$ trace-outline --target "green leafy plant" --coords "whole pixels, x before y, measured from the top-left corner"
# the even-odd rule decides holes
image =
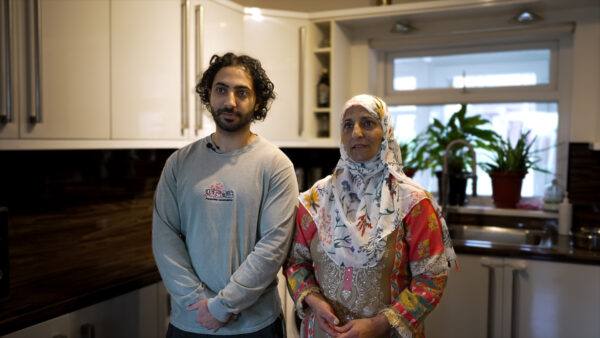
[[[466,116],[467,104],[462,104],[460,109],[452,115],[445,125],[439,119],[434,119],[427,129],[416,137],[416,146],[414,160],[422,169],[429,168],[432,174],[437,170],[441,170],[443,166],[443,159],[446,148],[450,142],[460,139],[464,140],[470,144],[475,148],[490,149],[499,136],[495,131],[488,129],[483,129],[482,126],[491,122],[480,115],[476,115],[469,117]],[[452,149],[448,155],[448,166],[450,174],[457,174],[465,171],[472,166],[472,159],[468,152],[468,148],[463,146],[457,146]]]
[[[407,142],[399,142],[398,145],[399,145],[402,157],[402,163],[404,168],[413,169],[417,170],[422,169],[419,162],[415,156],[416,152],[415,151],[416,145],[415,140],[417,139],[413,139]]]
[[[491,158],[493,162],[483,163],[480,165],[488,174],[493,173],[505,172],[512,173],[526,173],[531,169],[542,172],[549,173],[550,172],[537,166],[540,159],[536,154],[538,151],[532,149],[536,139],[535,137],[528,141],[531,130],[525,132],[521,131],[520,135],[515,144],[512,145],[509,138],[503,139],[499,136],[490,149],[492,154]]]

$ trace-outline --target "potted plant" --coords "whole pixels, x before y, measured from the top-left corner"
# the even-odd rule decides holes
[[[446,124],[435,118],[426,130],[416,137],[415,158],[422,168],[430,168],[432,175],[436,174],[438,178],[438,187],[441,194],[442,171],[444,156],[447,146],[454,140],[464,140],[475,148],[489,149],[499,136],[495,131],[488,129],[483,129],[482,126],[491,122],[480,115],[466,116],[467,104],[462,104],[460,109],[451,116]],[[464,205],[466,201],[465,191],[467,179],[474,174],[467,170],[473,166],[473,159],[468,153],[468,147],[452,147],[447,155],[449,186],[444,190],[448,192],[448,205]]]
[[[415,158],[416,139],[413,139],[407,142],[400,142],[398,143],[401,153],[402,157],[403,171],[408,177],[412,178],[417,170],[421,169],[421,165],[416,157]]]
[[[521,133],[513,147],[509,138],[503,139],[499,137],[490,149],[492,153],[492,162],[482,163],[481,166],[490,176],[492,181],[492,196],[494,203],[497,208],[515,208],[521,197],[522,181],[530,169],[548,173],[548,171],[538,167],[539,158],[535,156],[536,151],[532,150],[536,137],[534,137],[529,141],[530,130]]]

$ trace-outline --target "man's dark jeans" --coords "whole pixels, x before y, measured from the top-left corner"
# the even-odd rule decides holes
[[[285,326],[283,321],[283,317],[281,314],[275,321],[275,322],[257,332],[237,335],[231,335],[227,336],[221,335],[212,335],[192,333],[187,332],[179,329],[170,324],[167,331],[166,338],[207,338],[224,337],[247,338],[286,338]]]

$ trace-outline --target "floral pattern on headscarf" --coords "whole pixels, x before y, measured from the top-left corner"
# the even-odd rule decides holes
[[[391,119],[386,103],[376,96],[362,94],[354,97],[345,103],[340,120],[342,121],[348,108],[358,105],[366,109],[380,124],[383,130],[383,136],[381,146],[374,158],[366,162],[356,162],[349,157],[342,143],[340,146],[340,157],[333,174],[319,181],[310,189],[300,195],[299,199],[310,214],[318,229],[320,244],[331,259],[340,266],[364,267],[372,267],[382,258],[386,245],[385,237],[398,228],[402,229],[402,221],[409,211],[423,199],[429,198],[441,219],[440,208],[429,193],[403,173],[400,149],[394,136]],[[442,218],[444,243],[450,260],[455,258],[445,223]]]

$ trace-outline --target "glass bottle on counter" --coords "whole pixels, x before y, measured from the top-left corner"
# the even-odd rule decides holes
[[[550,184],[546,188],[544,192],[543,205],[543,209],[549,211],[559,211],[559,205],[563,202],[563,198],[565,194],[565,190],[559,182],[557,178],[554,178]]]
[[[317,107],[328,107],[330,103],[330,91],[329,72],[327,68],[323,68],[322,73],[317,85]]]

